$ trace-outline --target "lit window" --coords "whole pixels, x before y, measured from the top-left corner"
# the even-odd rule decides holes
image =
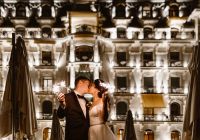
[[[42,64],[45,65],[52,65],[52,63],[51,52],[49,51],[42,51]]]
[[[52,83],[52,77],[44,77],[43,80],[43,87],[44,91],[51,91],[52,90],[53,84],[52,85],[53,81]]]
[[[144,77],[144,89],[146,93],[153,93],[154,91],[153,81],[153,77]]]

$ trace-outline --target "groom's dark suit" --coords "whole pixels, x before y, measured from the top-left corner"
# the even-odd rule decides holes
[[[59,118],[62,118],[66,117],[65,136],[65,140],[88,140],[89,121],[89,110],[87,106],[86,107],[86,118],[83,112],[79,103],[77,95],[73,92],[66,94],[65,97],[66,104],[66,108],[64,110],[60,105],[58,109],[57,114]],[[84,100],[83,98],[82,100]]]

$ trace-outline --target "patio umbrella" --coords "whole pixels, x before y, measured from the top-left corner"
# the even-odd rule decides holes
[[[137,140],[134,127],[133,119],[131,110],[129,110],[127,116],[126,120],[125,129],[123,140]]]
[[[59,119],[57,115],[57,111],[55,108],[53,115],[52,123],[51,134],[50,140],[64,140],[64,133],[62,129],[62,125],[61,127]]]
[[[31,81],[29,73],[27,53],[24,40],[19,36],[15,45],[15,41],[14,41],[11,53],[11,55],[9,63],[9,68],[6,83],[1,109],[0,116],[0,138],[8,136],[8,135],[13,134],[13,139],[21,139],[25,138],[32,139],[34,135],[34,133],[37,129],[37,123],[35,111]],[[15,40],[15,35],[13,35],[13,40]]]
[[[185,114],[184,118],[183,129],[183,140],[196,140],[200,138],[200,113],[199,109],[200,103],[200,48],[199,48],[200,46],[195,46],[193,49],[193,53],[191,61],[189,66],[189,70],[191,75],[190,83],[190,87],[188,96],[187,101]]]

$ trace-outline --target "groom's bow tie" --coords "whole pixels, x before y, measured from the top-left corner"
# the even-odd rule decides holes
[[[78,98],[83,99],[85,99],[85,97],[81,95],[77,94]]]

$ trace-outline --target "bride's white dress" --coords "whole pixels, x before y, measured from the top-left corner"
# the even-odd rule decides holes
[[[103,120],[104,119],[100,117],[99,113],[102,112],[103,108],[103,104],[97,104],[96,106],[92,107],[89,113],[90,117],[90,121],[89,136],[89,140],[116,140],[116,137],[111,130],[108,125],[107,126]]]

